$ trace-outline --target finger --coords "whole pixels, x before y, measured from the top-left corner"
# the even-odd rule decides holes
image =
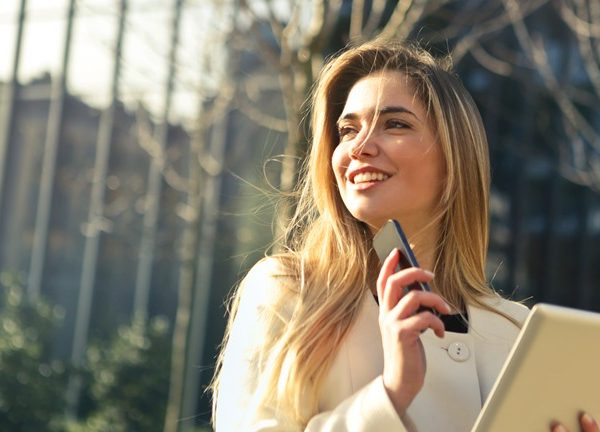
[[[404,288],[416,282],[430,282],[433,278],[433,273],[416,267],[412,267],[407,269],[402,270],[387,277],[386,283],[383,287],[383,297],[380,297],[380,301],[387,310],[391,310],[406,293]],[[418,290],[413,290],[417,292],[425,292]]]
[[[425,311],[402,320],[398,332],[398,338],[407,341],[415,340],[425,331],[430,328],[434,331],[435,334],[441,338],[444,336],[445,330],[443,322],[436,316],[432,312]]]
[[[593,417],[586,413],[581,413],[580,417],[579,418],[580,424],[583,431],[584,432],[598,432],[600,429],[598,426],[597,422],[595,421]]]
[[[550,426],[551,430],[551,432],[569,432],[566,428],[565,426],[564,426],[560,423],[556,421],[553,421]]]
[[[442,297],[434,293],[416,290],[412,290],[402,297],[392,311],[396,319],[405,319],[417,313],[422,307],[434,309],[442,314],[448,314],[451,310],[450,306],[446,303]]]
[[[377,295],[381,302],[383,301],[384,295],[385,286],[389,277],[394,274],[394,270],[398,263],[399,259],[399,252],[397,249],[393,249],[385,260],[379,273],[377,281]]]

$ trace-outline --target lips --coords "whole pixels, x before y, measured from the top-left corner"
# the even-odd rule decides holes
[[[354,184],[368,183],[379,182],[387,180],[391,175],[379,170],[372,167],[363,167],[361,168],[350,171],[347,177],[350,182]]]
[[[383,181],[388,179],[389,177],[388,175],[380,172],[366,172],[357,174],[353,177],[352,182],[356,184],[368,182]]]

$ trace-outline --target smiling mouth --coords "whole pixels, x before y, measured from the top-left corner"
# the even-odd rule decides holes
[[[386,174],[379,172],[366,172],[360,173],[355,175],[351,182],[355,184],[378,182],[387,180],[390,176]]]

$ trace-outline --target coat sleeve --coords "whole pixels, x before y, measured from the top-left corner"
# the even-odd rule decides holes
[[[356,432],[385,431],[392,430],[401,432],[408,430],[397,414],[384,388],[381,376],[371,382],[343,401],[331,411],[319,413],[310,419],[307,425],[301,425],[293,421],[288,414],[256,398],[264,373],[264,362],[260,360],[257,348],[263,345],[268,338],[277,338],[289,320],[293,311],[293,297],[277,304],[286,306],[278,309],[276,319],[265,319],[265,309],[270,309],[276,299],[282,295],[281,283],[275,275],[278,266],[274,259],[267,259],[256,265],[249,273],[244,280],[238,309],[225,350],[216,403],[216,432],[260,431],[279,432],[305,431],[310,432],[336,432],[349,431]]]

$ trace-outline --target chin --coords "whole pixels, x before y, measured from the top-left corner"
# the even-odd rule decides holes
[[[364,223],[369,227],[372,232],[375,232],[381,228],[390,217],[382,215],[378,215],[363,211],[362,212],[359,208],[349,212],[356,218],[356,219]]]

